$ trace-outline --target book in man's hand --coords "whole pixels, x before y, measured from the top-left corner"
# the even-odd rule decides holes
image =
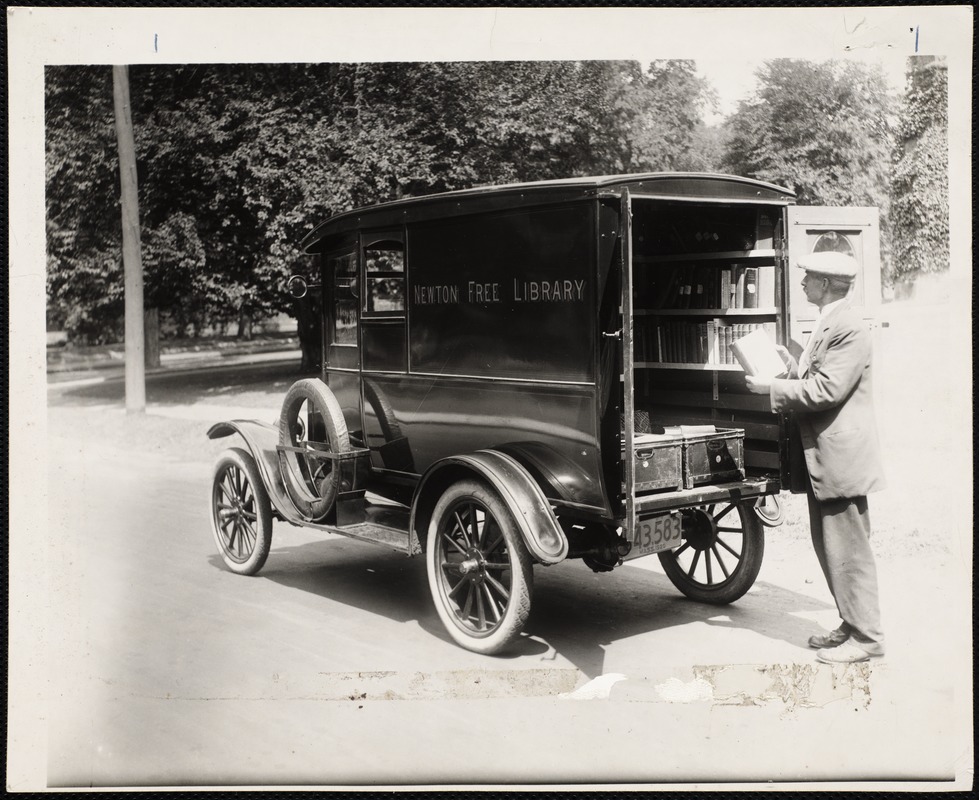
[[[756,329],[755,331],[732,342],[731,351],[748,375],[765,379],[781,377],[787,374],[788,370],[777,350],[773,341],[763,329]]]

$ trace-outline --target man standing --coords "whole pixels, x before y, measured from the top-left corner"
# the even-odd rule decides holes
[[[751,392],[770,394],[773,412],[792,412],[801,436],[807,474],[805,482],[814,549],[843,622],[836,630],[809,638],[819,660],[828,663],[853,663],[884,655],[875,562],[869,541],[871,530],[866,494],[885,487],[873,407],[871,379],[871,332],[850,306],[847,296],[857,273],[857,262],[845,254],[824,252],[803,257],[797,265],[806,271],[802,284],[807,300],[820,309],[819,319],[797,364],[783,347],[780,351],[790,369],[788,378],[767,380],[746,377]]]

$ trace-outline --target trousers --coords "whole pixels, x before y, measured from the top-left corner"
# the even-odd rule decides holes
[[[867,497],[819,500],[815,497],[810,481],[806,481],[812,541],[816,555],[842,621],[841,629],[849,633],[852,639],[869,651],[882,654],[884,643],[879,604],[876,564],[870,544],[871,528]]]

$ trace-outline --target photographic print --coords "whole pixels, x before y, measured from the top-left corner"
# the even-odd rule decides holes
[[[963,790],[972,787],[972,534],[971,7],[799,9],[477,8],[8,9],[10,160],[8,791],[256,787],[383,789],[731,789]]]

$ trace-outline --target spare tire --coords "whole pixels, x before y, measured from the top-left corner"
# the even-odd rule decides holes
[[[347,429],[341,407],[329,387],[321,379],[304,379],[292,384],[284,399],[278,425],[280,446],[311,452],[326,449],[333,453],[343,453],[351,450]],[[312,521],[322,520],[330,512],[340,489],[340,475],[331,459],[303,454],[294,450],[279,450],[280,472],[285,488],[300,514],[306,519]],[[303,422],[299,416],[305,406],[307,419]],[[318,448],[310,446],[316,444],[323,446]]]

